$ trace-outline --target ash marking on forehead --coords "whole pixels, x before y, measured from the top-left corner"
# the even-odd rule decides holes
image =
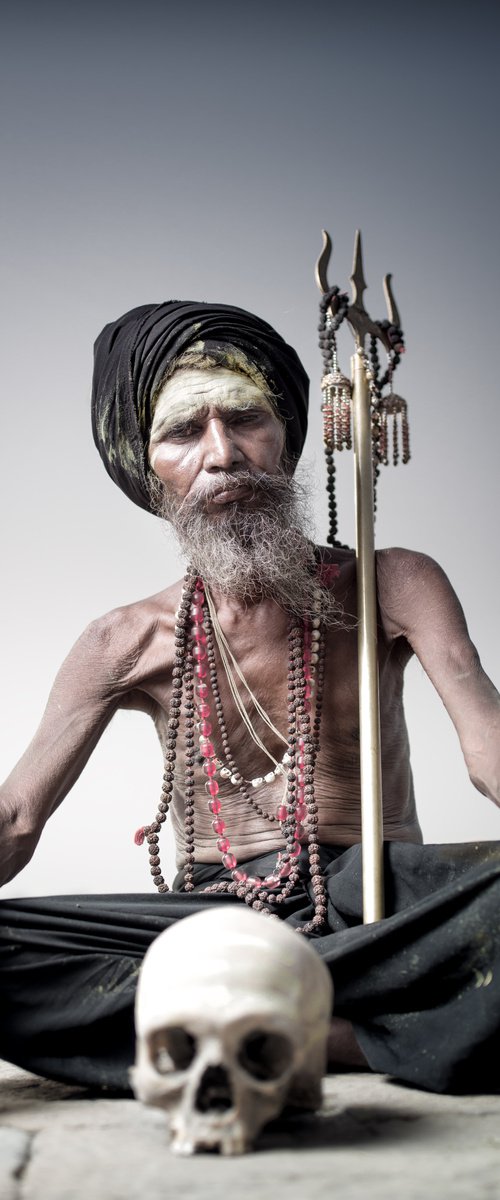
[[[251,408],[261,408],[275,416],[275,409],[271,398],[246,376],[223,368],[180,369],[163,387],[158,397],[150,437],[150,446],[154,445],[181,421],[188,422],[197,418],[204,419],[212,408],[215,412],[242,411]]]

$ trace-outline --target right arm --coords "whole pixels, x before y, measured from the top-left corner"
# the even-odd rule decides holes
[[[137,659],[137,652],[131,652],[127,623],[118,611],[94,622],[83,633],[62,665],[54,682],[41,723],[30,745],[0,790],[0,884],[8,882],[29,862],[48,818],[65,797],[79,776],[112,716],[119,707],[147,707],[147,697],[143,696],[144,706],[127,683]]]

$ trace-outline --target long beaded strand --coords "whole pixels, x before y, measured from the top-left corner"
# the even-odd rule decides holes
[[[285,837],[285,851],[278,852],[275,870],[264,879],[252,878],[239,868],[217,800],[217,820],[212,825],[219,836],[217,844],[224,867],[232,872],[232,882],[222,881],[203,890],[213,893],[234,892],[254,908],[265,911],[267,906],[283,903],[290,894],[298,878],[298,861],[301,851],[300,839],[305,833],[303,821],[307,821],[309,827],[308,840],[309,866],[315,905],[315,917],[302,928],[303,933],[311,932],[324,922],[326,911],[324,884],[321,876],[317,830],[318,819],[314,791],[314,769],[318,746],[321,715],[321,697],[318,698],[314,727],[311,732],[312,671],[318,662],[318,678],[322,688],[324,673],[324,646],[318,630],[321,621],[316,617],[313,629],[292,628],[289,637],[290,660],[289,679],[289,740],[286,802],[278,806],[275,819],[279,821]],[[213,648],[207,635],[207,654],[212,661],[211,678],[214,700],[226,754],[230,753],[216,673]],[[204,768],[212,771],[215,755],[214,745],[205,743],[201,748],[210,761]],[[239,775],[241,789],[245,795],[244,782]]]
[[[159,849],[159,835],[162,825],[166,820],[172,796],[176,756],[176,747],[180,721],[185,680],[189,675],[191,660],[188,650],[188,634],[192,592],[196,578],[193,571],[189,568],[185,577],[183,591],[177,615],[174,638],[174,664],[172,672],[172,693],[170,703],[164,754],[164,767],[161,792],[156,814],[152,823],[137,830],[134,840],[137,845],[142,845],[145,839],[148,845],[150,870],[155,885],[161,894],[170,891],[161,872]],[[194,813],[194,790],[191,764],[187,749],[186,754],[186,803],[190,813]]]
[[[219,786],[215,778],[217,770],[217,761],[214,744],[210,739],[212,728],[210,722],[200,721],[200,752],[204,761],[203,768],[209,779],[207,787],[210,796],[208,809],[215,818],[211,825],[217,837],[217,846],[222,856],[223,866],[232,873],[232,884],[222,881],[203,890],[212,892],[233,891],[257,908],[262,908],[264,900],[268,898],[268,890],[279,886],[281,880],[290,874],[289,858],[298,853],[294,848],[294,855],[279,853],[275,871],[264,880],[250,877],[238,867],[237,859],[232,850],[225,822],[221,814],[221,804],[218,796]],[[194,620],[193,637],[197,645],[201,645],[203,658],[209,656],[211,684],[217,716],[222,722],[223,745],[225,752],[230,752],[217,678],[213,646],[209,635],[210,625],[206,610],[200,605],[196,612],[193,608]],[[288,828],[288,811],[278,808],[277,818],[286,828],[291,847],[297,846],[300,854],[300,847]],[[243,795],[252,803],[243,780],[240,776]],[[197,580],[198,595],[202,593],[203,581]],[[258,895],[252,895],[257,890]]]
[[[159,893],[168,891],[161,869],[158,843],[161,825],[165,822],[172,796],[178,731],[184,698],[185,754],[185,854],[184,891],[193,891],[195,795],[194,778],[197,754],[195,724],[199,726],[199,753],[202,759],[213,829],[224,868],[231,872],[232,882],[222,881],[203,889],[207,892],[232,892],[255,909],[268,912],[288,898],[299,877],[298,859],[302,849],[300,840],[307,826],[309,869],[314,896],[315,916],[298,932],[309,933],[323,924],[326,914],[325,886],[321,874],[317,837],[318,817],[314,789],[314,769],[318,751],[324,675],[324,638],[319,634],[320,619],[315,617],[310,627],[298,623],[289,632],[287,788],[285,798],[273,817],[281,826],[285,840],[285,849],[278,852],[274,871],[263,879],[251,877],[239,867],[227,833],[216,779],[217,761],[211,735],[208,676],[228,762],[232,759],[218,686],[215,658],[203,585],[190,569],[186,576],[176,624],[172,695],[168,720],[162,792],[154,821],[137,832],[135,839],[139,845],[146,839],[149,847],[151,875]],[[317,696],[314,724],[311,730],[312,669],[315,665],[317,672]],[[242,778],[240,786],[245,797],[261,816],[266,815],[251,797]]]

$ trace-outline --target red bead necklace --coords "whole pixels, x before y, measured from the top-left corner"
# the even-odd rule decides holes
[[[256,910],[271,912],[288,898],[298,880],[302,841],[306,840],[315,911],[313,919],[299,929],[304,933],[314,932],[326,920],[326,894],[320,866],[318,835],[318,813],[314,790],[314,769],[319,746],[324,670],[324,637],[319,622],[296,622],[289,630],[288,706],[288,744],[286,758],[286,795],[273,814],[266,814],[249,791],[232,758],[219,689],[211,621],[202,580],[190,570],[186,575],[175,631],[175,660],[172,695],[168,722],[162,792],[155,820],[136,834],[136,842],[147,840],[150,852],[150,867],[154,882],[160,892],[169,890],[161,873],[158,847],[159,833],[171,800],[176,754],[176,742],[182,707],[184,711],[185,754],[185,844],[184,891],[192,891],[195,856],[194,829],[194,781],[196,761],[201,762],[213,831],[224,868],[230,873],[231,879],[213,884],[202,890],[212,893],[232,892]],[[280,824],[284,840],[284,849],[278,851],[274,870],[264,878],[249,875],[238,863],[224,818],[219,784],[216,778],[219,764],[213,739],[213,711],[216,717],[224,755],[243,797],[259,814]],[[316,677],[316,701],[314,718],[312,712],[314,673]]]

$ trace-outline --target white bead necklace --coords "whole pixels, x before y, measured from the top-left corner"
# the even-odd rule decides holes
[[[287,740],[275,726],[251,689],[231,650],[221,627],[210,590],[205,583],[205,593],[215,640],[219,650],[224,670],[235,705],[253,741],[273,764],[273,769],[261,776],[243,781],[255,789],[275,781],[277,777],[286,775],[286,770],[290,757],[286,748],[280,763],[267,748],[257,733],[241,698],[235,679],[235,673],[243,685],[255,709],[265,724],[287,748]],[[314,690],[315,667],[318,661],[318,651],[321,634],[320,630],[321,622],[319,614],[321,606],[321,589],[317,588],[315,598],[315,612],[310,623],[311,627],[310,636],[311,642],[310,663],[311,689]],[[235,787],[239,786],[243,777],[241,773],[236,774],[216,757],[217,771],[221,778],[228,780]]]

